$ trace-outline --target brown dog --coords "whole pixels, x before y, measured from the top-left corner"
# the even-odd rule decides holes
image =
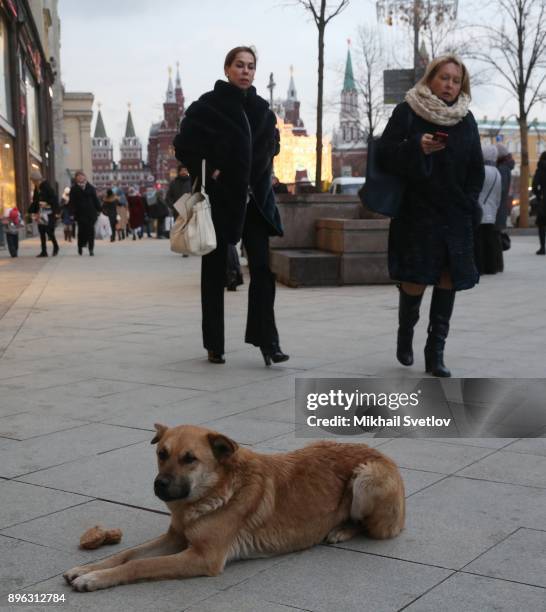
[[[396,465],[380,452],[363,444],[351,444],[322,441],[289,453],[269,455],[257,453],[214,431],[194,426],[168,427],[156,424],[157,457],[159,469],[154,485],[156,495],[166,503],[172,514],[169,532],[157,539],[115,555],[101,562],[74,568],[63,575],[76,591],[91,591],[146,579],[169,579],[220,574],[228,560],[269,556],[307,548],[324,541],[331,543],[342,542],[363,531],[373,538],[395,537],[403,529],[405,509],[404,486]]]

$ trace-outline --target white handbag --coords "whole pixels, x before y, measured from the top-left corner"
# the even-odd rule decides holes
[[[170,231],[170,248],[174,253],[203,256],[217,248],[216,236],[212,219],[210,202],[205,190],[206,160],[202,160],[202,182],[200,192],[195,192],[184,194],[175,202],[174,207],[179,215]]]

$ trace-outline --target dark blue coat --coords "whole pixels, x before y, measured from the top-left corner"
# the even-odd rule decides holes
[[[379,142],[377,158],[386,171],[405,177],[407,188],[399,217],[391,221],[389,236],[389,273],[394,280],[437,286],[443,269],[449,269],[455,291],[471,288],[478,282],[479,276],[474,260],[474,229],[482,216],[478,201],[484,178],[484,166],[478,130],[474,118],[470,112],[455,126],[442,126],[433,124],[420,117],[404,102],[395,108]],[[420,146],[422,134],[442,131],[449,135],[446,149],[425,157]]]
[[[244,223],[248,190],[250,185],[256,205],[267,223],[270,235],[283,235],[282,227],[271,182],[273,157],[278,151],[278,133],[275,127],[276,119],[267,102],[257,94],[253,86],[246,92],[225,81],[217,81],[213,90],[203,95],[189,107],[181,123],[179,134],[174,138],[176,157],[189,169],[192,180],[201,175],[201,159],[207,159],[206,190],[211,201],[213,222],[217,233],[221,233],[228,243],[235,244],[240,240]],[[217,181],[210,177],[215,169],[221,170]]]

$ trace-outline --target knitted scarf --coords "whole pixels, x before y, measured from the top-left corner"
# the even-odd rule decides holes
[[[470,97],[466,93],[461,92],[455,103],[450,106],[431,92],[429,86],[417,84],[406,93],[405,99],[414,112],[419,116],[433,124],[445,126],[453,126],[463,119],[469,111]]]

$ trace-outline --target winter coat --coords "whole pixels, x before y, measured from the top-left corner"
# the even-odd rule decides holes
[[[201,177],[201,159],[207,160],[206,189],[211,202],[213,222],[217,233],[222,234],[228,243],[236,244],[241,238],[250,186],[253,198],[260,212],[267,223],[270,235],[282,236],[283,231],[271,183],[273,157],[278,151],[278,135],[275,116],[264,99],[257,95],[254,86],[244,91],[225,81],[217,81],[213,91],[206,93],[189,107],[181,124],[180,131],[174,140],[176,156],[189,170],[192,178]],[[215,181],[211,178],[212,171],[219,169],[220,174]]]
[[[32,202],[29,211],[32,214],[40,215],[41,211],[45,211],[43,214],[47,215],[47,224],[38,222],[43,225],[47,225],[50,229],[55,227],[56,217],[60,212],[59,203],[55,192],[48,181],[44,180],[39,186],[40,187],[34,189]],[[46,208],[40,206],[40,202],[48,204]]]
[[[441,126],[433,124],[415,114],[405,101],[396,107],[378,143],[378,159],[384,170],[404,178],[406,187],[400,215],[391,221],[389,236],[389,273],[394,280],[430,285],[438,284],[443,270],[448,268],[455,291],[473,287],[480,280],[474,259],[474,229],[479,224],[481,213],[478,199],[484,179],[484,165],[477,126],[474,118],[470,112],[454,126]],[[448,137],[446,149],[426,156],[420,146],[422,134],[446,131]]]
[[[501,176],[496,166],[485,164],[485,177],[482,189],[479,196],[479,202],[482,209],[482,215],[481,224],[494,224],[496,219],[497,212],[501,202],[501,195],[502,191]]]
[[[144,218],[145,212],[143,200],[140,195],[131,195],[127,196],[129,212],[129,224],[132,229],[141,228],[144,224]]]
[[[190,176],[178,176],[170,182],[165,199],[167,205],[171,208],[181,196],[187,193],[190,193],[192,189],[192,181]]]
[[[69,199],[71,208],[73,209],[76,221],[81,225],[87,225],[95,223],[102,208],[94,186],[87,182],[83,190],[77,183],[71,189]]]
[[[497,229],[505,229],[507,224],[507,219],[510,213],[510,208],[509,195],[511,180],[511,173],[515,166],[515,162],[511,155],[508,155],[499,162],[497,167],[501,175],[501,183],[502,187],[501,196],[501,202],[497,214],[495,222]]]
[[[117,216],[117,208],[119,201],[117,196],[108,196],[104,198],[102,206],[102,211],[109,219],[115,223]]]
[[[537,209],[536,226],[546,226],[546,159],[538,162],[537,168],[533,178],[532,187],[533,192],[537,198]]]

